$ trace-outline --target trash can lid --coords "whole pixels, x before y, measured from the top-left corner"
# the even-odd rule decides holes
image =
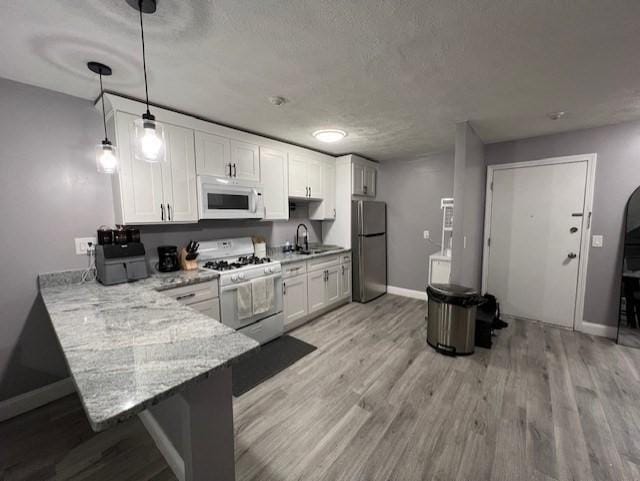
[[[455,284],[443,284],[437,283],[428,285],[428,290],[430,289],[434,291],[439,294],[446,296],[459,297],[465,297],[477,295],[479,292],[475,289]]]

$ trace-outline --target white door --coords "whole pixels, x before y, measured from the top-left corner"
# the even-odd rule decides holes
[[[265,209],[265,220],[284,219],[289,219],[288,192],[288,183],[287,152],[264,147],[260,147],[260,169],[262,174],[263,194],[263,198]]]
[[[343,264],[339,267],[341,268],[340,287],[340,297],[351,297],[351,281],[352,283],[351,274],[351,264]]]
[[[297,320],[306,316],[308,312],[307,307],[307,275],[305,274],[283,280],[283,291],[284,317],[285,330],[289,326],[293,325]]]
[[[292,197],[308,197],[307,170],[307,159],[294,153],[289,154],[289,191],[288,195]]]
[[[372,167],[366,166],[364,169],[364,189],[365,195],[372,197],[376,197],[376,179],[377,173],[376,169]]]
[[[230,140],[232,173],[234,178],[255,182],[260,182],[259,155],[259,146],[252,144],[234,140]]]
[[[360,164],[356,163],[352,163],[352,195],[364,195],[364,166]]]
[[[122,223],[129,224],[161,223],[166,219],[166,215],[163,196],[162,167],[161,163],[150,163],[135,159],[134,153],[135,139],[135,127],[134,122],[139,116],[121,112],[116,112],[116,120],[117,142],[119,154],[119,189],[121,197]]]
[[[522,167],[494,170],[493,177],[488,257],[487,292],[497,296],[504,314],[541,321],[566,327],[573,327],[580,256],[588,164],[584,161]]]
[[[194,146],[194,131],[192,130],[164,123],[165,130],[167,159],[162,165],[162,171],[164,200],[166,207],[166,220],[174,222],[197,222],[198,218],[197,203],[195,151]]]
[[[315,271],[308,274],[308,310],[310,314],[321,309],[326,305],[326,290],[325,273],[324,269],[319,271]]]
[[[195,136],[196,161],[197,175],[207,175],[223,177],[230,177],[230,143],[229,139],[212,134],[196,131]]]
[[[341,270],[341,266],[335,266],[327,269],[326,282],[326,303],[331,304],[337,301],[341,298],[340,285]]]
[[[324,195],[323,190],[323,179],[322,181],[323,166],[324,162],[318,159],[309,158],[307,162],[307,172],[308,178],[307,183],[309,187],[309,197],[316,199],[322,199]]]

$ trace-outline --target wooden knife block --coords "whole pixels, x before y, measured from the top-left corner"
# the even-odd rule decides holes
[[[187,271],[196,270],[199,268],[198,264],[197,259],[191,260],[187,260],[186,258],[188,254],[185,248],[182,248],[180,251],[179,258],[181,269]]]

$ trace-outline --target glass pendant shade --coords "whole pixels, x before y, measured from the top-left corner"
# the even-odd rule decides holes
[[[165,161],[165,137],[163,125],[157,122],[153,117],[146,114],[141,118],[135,120],[135,145],[134,154],[136,159],[150,163],[155,163]]]
[[[98,173],[111,174],[117,172],[118,162],[116,152],[116,148],[107,140],[96,146],[96,162]]]

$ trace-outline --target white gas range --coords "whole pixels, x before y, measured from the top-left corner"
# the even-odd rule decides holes
[[[281,264],[277,261],[273,261],[268,258],[259,258],[254,255],[254,246],[251,238],[246,237],[208,241],[201,241],[199,249],[201,267],[219,272],[220,312],[221,322],[256,340],[263,344],[284,334],[283,298]]]

